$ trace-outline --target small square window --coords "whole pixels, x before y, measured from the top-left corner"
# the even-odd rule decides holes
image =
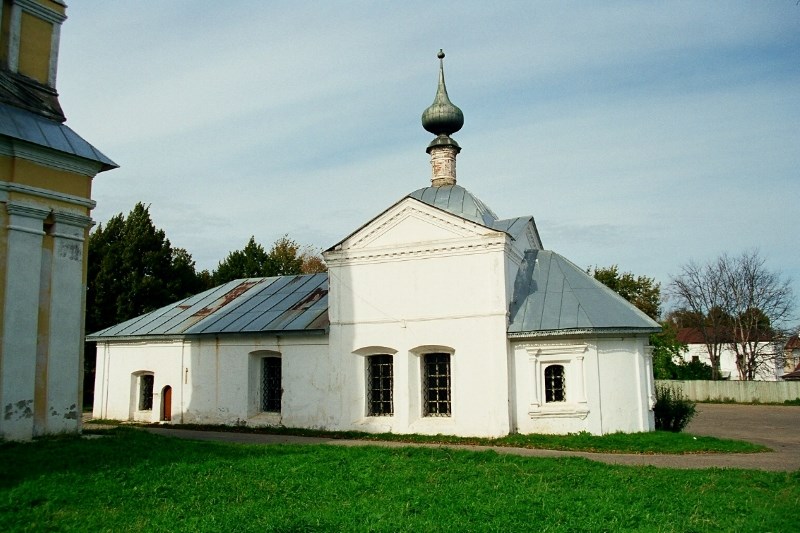
[[[565,371],[563,365],[551,365],[546,367],[544,375],[545,377],[545,403],[556,402],[566,402],[566,396]]]

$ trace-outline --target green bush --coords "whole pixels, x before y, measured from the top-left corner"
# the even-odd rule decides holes
[[[658,385],[656,388],[656,402],[654,407],[655,423],[656,430],[666,430],[674,432],[681,432],[696,414],[696,404],[691,401],[678,391],[667,385]]]

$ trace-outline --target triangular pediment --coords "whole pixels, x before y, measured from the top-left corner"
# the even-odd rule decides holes
[[[497,234],[497,231],[472,222],[412,198],[405,198],[382,213],[345,239],[334,248],[338,251],[374,248],[401,247],[417,244],[435,242],[449,242],[484,236]]]

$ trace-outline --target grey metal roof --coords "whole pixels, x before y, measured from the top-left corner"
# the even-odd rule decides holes
[[[488,206],[464,188],[458,185],[445,185],[438,187],[431,186],[419,189],[409,194],[408,196],[471,221],[491,228],[498,217]]]
[[[509,336],[526,336],[566,334],[589,331],[602,332],[633,332],[646,333],[659,331],[661,327],[644,313],[578,267],[555,252],[543,250],[531,250],[526,253],[515,282],[514,294],[510,310]]]
[[[0,135],[10,137],[101,163],[101,171],[113,169],[119,166],[86,141],[66,125],[39,115],[35,113],[0,102]]]
[[[328,326],[328,273],[319,274],[242,279],[236,280],[87,336],[87,340],[96,341],[118,338],[185,335],[239,333],[325,331]]]
[[[533,218],[532,216],[526,216],[522,217],[518,217],[510,219],[498,220],[494,221],[491,227],[496,230],[505,232],[506,233],[516,240],[523,234],[527,227],[529,222],[532,222]]]

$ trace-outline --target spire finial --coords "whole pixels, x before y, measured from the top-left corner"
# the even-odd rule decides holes
[[[422,126],[428,131],[438,136],[448,136],[460,130],[464,123],[464,119],[462,111],[450,101],[445,84],[443,65],[444,52],[441,48],[437,56],[440,60],[439,79],[437,90],[433,104],[426,109],[422,115]]]
[[[426,150],[431,156],[433,171],[432,186],[454,185],[456,181],[455,172],[455,156],[461,151],[458,143],[449,136],[460,130],[464,122],[463,112],[449,100],[445,83],[443,61],[445,54],[441,48],[437,55],[440,61],[438,85],[434,101],[422,114],[422,124],[424,129],[437,136],[429,145]]]

